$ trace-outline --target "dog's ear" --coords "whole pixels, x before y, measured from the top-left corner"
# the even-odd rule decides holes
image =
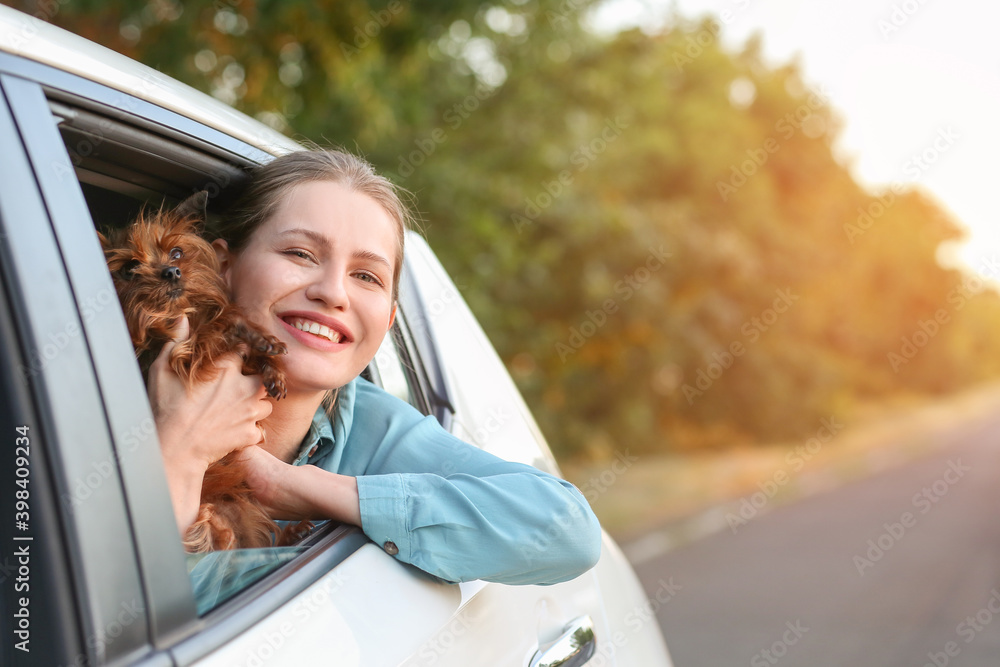
[[[121,241],[121,231],[111,227],[106,227],[102,230],[97,230],[97,236],[105,253],[114,249]]]
[[[188,220],[199,231],[203,230],[207,221],[207,205],[209,196],[207,191],[203,190],[190,196],[181,202],[174,208],[174,212],[179,218]]]

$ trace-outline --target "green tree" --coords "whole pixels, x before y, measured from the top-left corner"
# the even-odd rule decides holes
[[[1000,354],[994,333],[1000,325],[1000,296],[937,262],[938,248],[961,235],[955,222],[920,191],[865,192],[833,154],[840,121],[820,92],[808,89],[798,65],[767,66],[757,37],[736,55],[720,48],[718,23],[673,15],[662,34],[633,30],[602,39],[580,27],[588,3],[533,0],[511,4],[401,2],[220,0],[208,2],[79,0],[59,7],[52,20],[170,74],[296,136],[356,149],[416,196],[430,241],[508,364],[556,451],[564,455],[700,447],[808,436],[831,413],[845,419],[856,405],[901,393],[944,393],[999,374]]]

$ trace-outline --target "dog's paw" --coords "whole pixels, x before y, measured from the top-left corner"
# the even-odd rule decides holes
[[[260,351],[267,356],[275,356],[282,355],[287,353],[287,345],[275,337],[271,336],[264,336],[264,349]]]
[[[268,365],[263,369],[263,382],[268,395],[277,400],[284,398],[287,392],[283,373],[272,366]]]

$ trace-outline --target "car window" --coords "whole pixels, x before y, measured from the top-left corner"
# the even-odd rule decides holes
[[[247,180],[246,170],[254,161],[227,153],[202,149],[197,143],[187,144],[135,125],[125,115],[105,114],[73,104],[64,98],[49,100],[49,109],[69,158],[71,173],[62,174],[78,180],[92,223],[97,230],[127,226],[141,211],[169,207],[193,192],[203,189],[209,193],[209,225],[233,201]],[[312,548],[323,549],[343,537],[335,525],[323,525],[301,546],[238,550],[185,556],[198,615],[206,614]],[[397,326],[388,334],[377,356],[364,376],[427,413],[426,402],[401,334],[405,316],[400,312]]]
[[[377,374],[377,378],[373,376],[373,380],[394,396],[408,402],[412,401],[413,395],[407,371],[398,351],[395,338],[397,334],[390,330],[383,341],[373,361],[373,369]]]

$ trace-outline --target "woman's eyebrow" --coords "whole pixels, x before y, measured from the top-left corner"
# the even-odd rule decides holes
[[[332,247],[333,243],[330,238],[323,234],[314,230],[303,228],[293,228],[281,232],[278,236],[285,236],[298,234],[304,236],[320,246],[327,248]],[[392,270],[392,264],[383,256],[371,251],[365,250],[360,250],[353,253],[354,258],[371,261],[384,265],[387,269]]]
[[[365,260],[373,261],[384,265],[388,269],[392,270],[392,266],[388,260],[375,252],[363,250],[360,250],[354,253],[354,257]]]
[[[302,228],[293,228],[281,232],[278,236],[285,236],[298,234],[306,237],[315,243],[327,247],[333,246],[331,240],[325,235],[319,232],[313,230]]]

